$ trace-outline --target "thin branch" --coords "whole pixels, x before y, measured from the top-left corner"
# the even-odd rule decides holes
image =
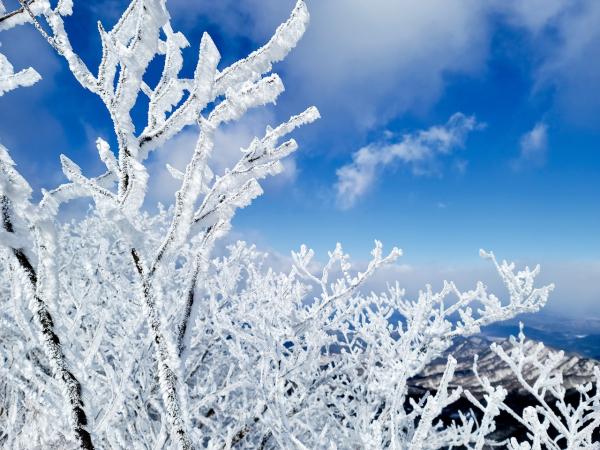
[[[21,13],[25,11],[25,9],[26,8],[22,7],[21,8],[5,15],[1,17],[0,18],[0,22],[1,22],[11,17]],[[30,0],[27,4],[28,6],[34,3],[36,1],[34,0]]]

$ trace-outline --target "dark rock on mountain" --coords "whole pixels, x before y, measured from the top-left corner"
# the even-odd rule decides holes
[[[573,327],[567,328],[556,326],[552,328],[539,324],[534,327],[525,327],[524,332],[527,338],[532,340],[544,342],[545,345],[552,347],[559,348],[567,352],[573,352],[588,358],[593,358],[597,359],[600,354],[600,333],[585,333],[585,328],[578,329]],[[494,323],[482,329],[482,337],[496,341],[500,341],[506,339],[511,335],[516,336],[519,334],[519,324]],[[555,331],[558,329],[562,331]]]

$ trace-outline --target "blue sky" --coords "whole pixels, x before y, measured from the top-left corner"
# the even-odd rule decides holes
[[[323,259],[338,241],[355,258],[365,261],[375,239],[403,249],[405,255],[389,276],[402,279],[415,290],[450,277],[469,290],[477,279],[488,277],[490,287],[497,286],[492,269],[478,258],[479,247],[520,264],[542,264],[541,282],[557,284],[548,307],[572,314],[600,314],[597,281],[600,271],[600,2],[593,0],[437,0],[419,1],[307,0],[312,25],[288,58],[274,67],[287,88],[275,105],[256,110],[220,131],[215,168],[222,171],[254,136],[315,104],[323,118],[293,134],[301,148],[285,163],[286,172],[264,183],[265,194],[235,216],[234,234],[284,256],[305,242]],[[41,187],[52,188],[64,180],[58,156],[63,152],[92,176],[103,170],[93,142],[99,135],[117,147],[109,118],[98,98],[78,86],[65,64],[31,26],[22,26],[1,34],[2,50],[18,71],[32,65],[44,78],[34,86],[9,92],[0,99],[0,139],[37,192]],[[206,30],[216,42],[225,67],[264,44],[293,8],[294,0],[168,0],[174,30],[183,32],[192,45],[184,54],[188,74],[195,67],[200,36]],[[123,0],[76,2],[73,16],[65,20],[75,49],[90,67],[96,66],[101,56],[96,19],[110,29],[127,5]],[[169,203],[178,185],[163,170],[166,162],[182,170],[193,147],[195,130],[185,130],[170,143],[153,153],[148,162],[153,179],[148,198],[149,210],[158,201]],[[159,61],[147,74],[149,84],[158,77]],[[143,128],[144,105],[140,103],[138,127]],[[5,0],[7,11],[17,6],[17,1]]]

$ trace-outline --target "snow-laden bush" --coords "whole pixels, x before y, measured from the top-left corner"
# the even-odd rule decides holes
[[[476,334],[482,326],[540,309],[553,285],[534,290],[533,281],[539,269],[514,273],[514,268],[481,251],[481,257],[491,259],[509,292],[504,305],[481,284],[465,294],[449,283],[440,293],[422,292],[416,301],[405,300],[397,282],[387,293],[363,295],[359,288],[379,268],[402,255],[395,247],[385,258],[378,241],[365,273],[351,273],[348,258],[338,245],[319,276],[309,269],[313,251],[293,253],[295,266],[287,275],[263,267],[264,256],[242,242],[229,247],[228,257],[214,258],[214,243],[228,232],[233,214],[263,192],[257,180],[282,171],[281,159],[297,149],[295,141],[277,142],[295,128],[318,119],[320,113],[313,107],[250,142],[236,166],[216,178],[208,166],[213,150],[215,129],[222,123],[239,119],[249,108],[273,102],[284,89],[280,77],[270,73],[273,63],[284,58],[302,36],[310,20],[305,3],[299,0],[290,17],[265,46],[220,72],[217,68],[220,56],[210,36],[203,34],[194,79],[177,78],[183,63],[181,49],[189,45],[184,36],[171,28],[164,0],[134,0],[109,33],[99,24],[103,54],[96,76],[74,52],[62,21],[72,10],[71,0],[61,0],[54,7],[46,0],[21,0],[21,8],[0,17],[0,31],[31,22],[67,62],[80,85],[101,97],[113,120],[118,143],[118,158],[100,137],[96,145],[107,172],[96,178],[86,177],[75,163],[62,155],[63,170],[70,182],[44,194],[38,205],[30,201],[31,187],[16,171],[6,149],[0,145],[1,254],[3,263],[0,281],[0,443],[7,449],[55,448],[212,449],[248,448],[415,449],[462,445],[481,449],[507,394],[482,382],[489,395],[485,406],[470,396],[485,418],[478,425],[471,414],[446,429],[435,418],[462,393],[446,390],[456,361],[451,357],[437,394],[408,402],[407,382],[449,347],[454,337]],[[182,182],[173,206],[153,216],[141,211],[149,179],[143,160],[188,125],[200,127],[195,150],[184,174],[169,166],[172,176]],[[572,419],[565,426],[543,406],[528,410],[521,420],[534,432],[533,445],[558,448],[543,432],[548,421],[564,435],[570,448],[586,448],[592,438],[573,426],[597,427],[598,401],[588,386],[580,388],[585,400],[577,409],[561,406],[563,415]],[[56,218],[60,204],[81,197],[93,197],[96,209],[78,223],[60,225]],[[16,74],[6,58],[0,54],[0,93],[35,83],[41,77],[31,68]],[[130,112],[141,93],[149,98],[148,125],[136,136]],[[560,379],[546,372],[531,389],[543,402],[546,391],[561,396]],[[153,88],[144,82],[145,69],[157,54],[166,56],[161,80]],[[512,359],[499,351],[500,357],[512,360],[516,376],[526,357],[520,349]],[[528,443],[509,442],[510,449],[527,448]],[[333,269],[342,277],[329,281]],[[309,297],[314,287],[321,291],[317,297]]]

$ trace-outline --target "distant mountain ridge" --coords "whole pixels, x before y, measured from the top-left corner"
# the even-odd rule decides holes
[[[454,387],[460,386],[470,391],[477,397],[481,397],[484,392],[473,371],[474,356],[478,354],[478,372],[481,377],[486,376],[493,386],[502,386],[509,392],[513,392],[518,395],[524,395],[526,392],[516,378],[509,366],[496,355],[490,348],[493,341],[482,336],[473,336],[468,338],[455,338],[452,346],[445,352],[443,356],[431,362],[420,374],[409,381],[409,385],[418,390],[436,390],[439,385],[446,366],[448,356],[452,354],[457,361],[454,378],[449,386]],[[570,389],[580,384],[584,384],[593,380],[593,366],[600,366],[600,361],[571,352],[565,352],[565,356],[556,370],[563,373],[563,384],[566,389]],[[533,383],[539,374],[539,370],[532,365],[526,366],[523,374],[526,381]],[[556,353],[559,349],[545,345],[540,355],[543,359],[550,351]],[[512,345],[505,339],[501,345],[508,354]]]
[[[482,335],[465,338],[455,338],[452,346],[442,356],[433,361],[422,371],[420,375],[409,380],[409,396],[418,399],[427,391],[434,393],[438,388],[447,363],[447,357],[451,354],[458,360],[453,380],[449,385],[451,389],[460,386],[468,390],[477,398],[482,399],[484,392],[472,369],[474,356],[478,354],[478,372],[481,377],[486,376],[493,386],[503,386],[508,392],[505,402],[517,415],[521,416],[525,407],[538,404],[537,400],[523,388],[510,368],[489,347],[494,341]],[[565,399],[567,404],[576,405],[579,401],[579,394],[574,386],[594,381],[593,366],[600,366],[600,361],[572,352],[565,352],[565,356],[557,368],[563,375],[563,385],[567,390]],[[506,412],[502,411],[495,419],[497,429],[485,438],[500,442],[513,437],[522,442],[529,439],[528,430]],[[481,421],[482,413],[462,395],[456,402],[445,408],[439,418],[446,426],[459,419],[459,410],[466,414],[469,410]],[[532,385],[540,372],[532,366],[525,366],[524,379]],[[547,337],[554,334],[562,335],[562,333],[549,333],[529,328],[525,330],[526,336]],[[518,335],[519,328],[504,326],[498,330],[504,332],[510,330],[512,335]],[[506,338],[499,343],[507,353],[512,346]],[[549,351],[558,352],[557,348],[544,346],[541,357],[546,356]],[[600,443],[600,428],[594,432],[593,440]],[[492,450],[496,448],[485,445],[484,450]]]
[[[560,329],[564,331],[551,331],[542,329],[540,325],[534,327],[525,326],[524,331],[526,338],[536,341],[541,341],[547,346],[578,354],[584,357],[600,360],[600,333],[585,333],[580,331],[575,327],[564,328],[556,326],[551,328],[555,330]],[[516,336],[519,334],[519,326],[515,324],[495,323],[483,328],[481,335],[489,339],[497,342],[506,339],[511,335]]]

